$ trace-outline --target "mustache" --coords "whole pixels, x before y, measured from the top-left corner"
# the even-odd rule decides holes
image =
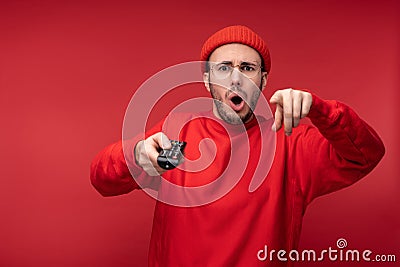
[[[228,97],[232,92],[237,94],[243,98],[247,99],[247,92],[243,90],[240,86],[234,86],[230,87],[227,91],[226,90],[225,97]]]

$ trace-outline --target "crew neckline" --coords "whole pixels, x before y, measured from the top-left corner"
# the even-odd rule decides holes
[[[263,121],[265,121],[265,118],[258,116],[254,114],[253,118],[249,121],[243,124],[230,124],[219,118],[215,116],[215,115],[212,110],[207,110],[209,111],[203,112],[203,115],[206,119],[207,125],[205,125],[206,127],[211,126],[211,127],[219,132],[226,132],[226,130],[229,132],[235,133],[239,133],[244,132],[243,129],[247,130],[246,131],[262,122]]]

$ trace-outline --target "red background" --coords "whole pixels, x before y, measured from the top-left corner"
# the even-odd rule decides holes
[[[1,116],[0,183],[0,266],[97,266],[145,266],[155,200],[139,191],[121,197],[103,198],[91,187],[89,180],[89,165],[96,153],[110,143],[120,139],[124,112],[136,88],[154,73],[168,66],[190,60],[197,60],[202,44],[209,35],[228,24],[246,24],[267,40],[272,56],[272,70],[266,92],[267,97],[274,90],[289,87],[307,88],[327,99],[337,99],[350,105],[379,132],[388,150],[382,161],[372,173],[352,187],[320,198],[311,204],[305,216],[300,248],[326,249],[335,246],[337,238],[346,238],[351,249],[371,249],[374,253],[395,254],[400,261],[399,164],[398,116],[399,112],[400,5],[393,1],[290,1],[200,1],[193,3],[183,0],[181,4],[125,1],[100,2],[96,1],[0,1],[0,112]],[[354,263],[337,263],[332,266],[360,266]],[[194,95],[208,95],[205,91],[188,93]],[[396,266],[382,263],[378,266]]]

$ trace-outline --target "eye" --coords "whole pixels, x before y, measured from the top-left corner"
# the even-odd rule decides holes
[[[251,72],[255,71],[255,67],[254,67],[250,65],[243,65],[245,66],[241,66],[240,69],[243,71],[247,72]]]
[[[222,72],[226,72],[230,70],[230,67],[229,66],[224,64],[219,64],[221,65],[217,65],[217,70]]]

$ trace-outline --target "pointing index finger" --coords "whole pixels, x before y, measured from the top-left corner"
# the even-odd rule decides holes
[[[290,136],[292,132],[293,120],[293,101],[291,93],[290,92],[288,93],[283,95],[283,113],[285,135]]]

